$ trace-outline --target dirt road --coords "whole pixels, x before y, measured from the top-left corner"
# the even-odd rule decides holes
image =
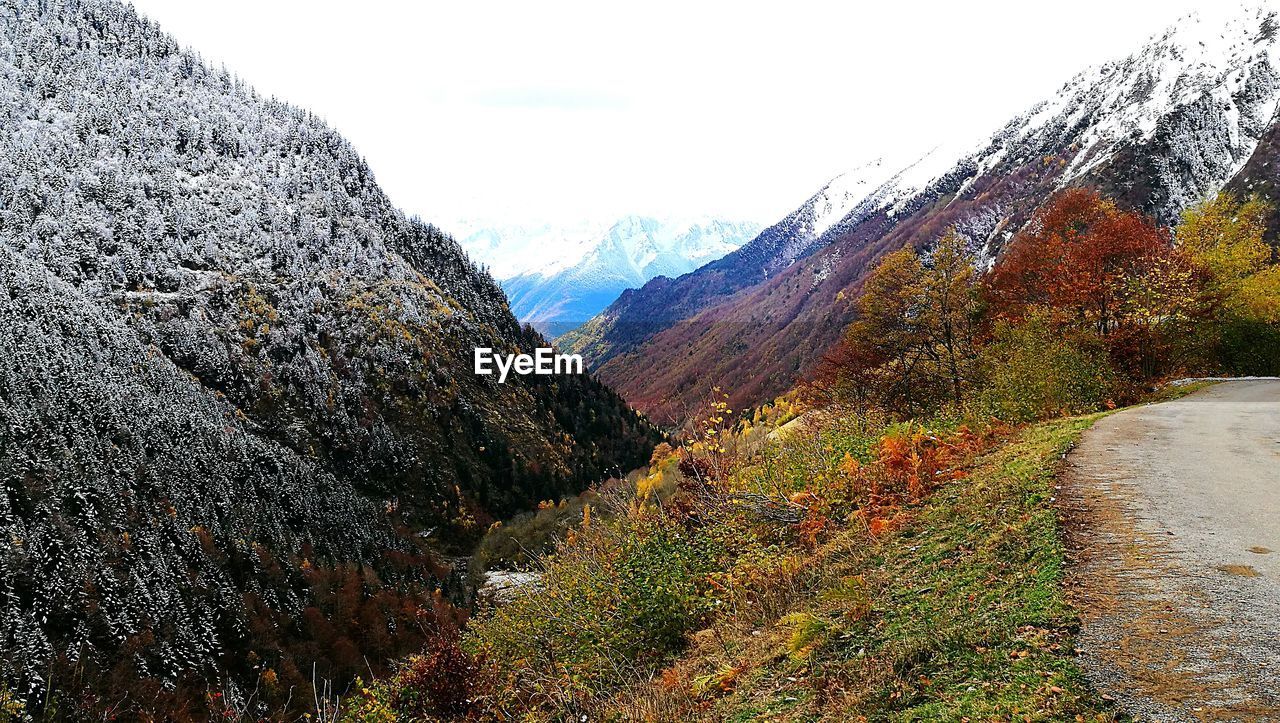
[[[1280,721],[1280,381],[1241,381],[1217,384],[1176,401],[1126,410],[1101,419],[1070,455],[1059,498],[1067,529],[1070,594],[1082,612],[1081,659],[1094,685],[1139,720],[1166,721],[1229,720]]]

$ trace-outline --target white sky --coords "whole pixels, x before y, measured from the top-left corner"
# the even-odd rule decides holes
[[[546,222],[563,225],[629,214],[716,215],[771,224],[798,205],[832,176],[871,158],[923,151],[945,138],[980,139],[1089,65],[1125,55],[1196,5],[1195,0],[1031,2],[748,3],[744,2],[526,2],[471,1],[341,3],[311,0],[132,0],[137,7],[180,41],[249,81],[262,92],[314,110],[353,141],[397,206],[444,226]]]

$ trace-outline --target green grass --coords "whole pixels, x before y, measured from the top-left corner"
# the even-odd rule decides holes
[[[692,677],[734,665],[742,670],[732,690],[684,703],[691,717],[715,720],[883,720],[887,721],[1114,720],[1115,714],[1087,683],[1072,656],[1077,617],[1065,600],[1063,586],[1064,555],[1053,501],[1054,477],[1064,454],[1099,415],[1034,424],[981,458],[964,478],[946,486],[915,512],[907,525],[877,541],[850,530],[815,554],[807,593],[797,597],[792,610],[761,630],[740,630],[711,646],[696,647],[680,666]],[[635,697],[621,708],[636,712]]]
[[[883,554],[872,572],[885,605],[872,629],[849,642],[881,655],[895,672],[889,683],[867,691],[868,712],[896,720],[945,720],[1023,717],[1052,721],[1107,713],[1085,681],[1071,654],[1076,616],[1066,603],[1062,587],[1064,557],[1056,514],[1052,506],[1053,475],[1063,454],[1096,417],[1048,423],[1029,428],[1020,439],[991,455],[969,476],[933,499],[916,522],[883,545]]]

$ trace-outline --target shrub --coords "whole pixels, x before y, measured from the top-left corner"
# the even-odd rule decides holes
[[[470,711],[474,699],[484,688],[477,661],[461,648],[458,636],[454,633],[441,635],[421,652],[404,660],[394,674],[367,687],[360,686],[357,694],[347,701],[341,719],[346,723],[391,723],[397,721],[418,721],[460,718]]]
[[[532,562],[537,555],[550,553],[571,527],[582,519],[584,507],[595,503],[598,496],[596,490],[588,490],[580,495],[562,499],[557,503],[549,500],[540,503],[536,510],[518,515],[508,521],[493,524],[479,543],[468,565],[473,586],[479,583],[482,574],[489,569],[520,569]]]
[[[1233,375],[1251,375],[1266,376],[1280,374],[1280,325],[1246,319],[1237,318],[1224,320],[1215,326],[1218,363],[1222,372]]]
[[[593,699],[633,679],[652,675],[683,646],[685,635],[701,622],[709,608],[705,591],[707,574],[716,567],[718,556],[710,537],[657,514],[638,514],[577,529],[552,556],[542,559],[544,574],[540,584],[477,619],[465,639],[471,651],[487,660],[499,690],[495,706],[502,710],[577,710]]]
[[[5,686],[0,686],[0,723],[6,723],[10,721],[19,721],[30,720],[26,707],[23,701]]]
[[[1052,321],[1047,312],[1033,312],[1019,324],[1004,319],[996,324],[992,342],[982,351],[981,364],[985,380],[979,406],[996,417],[1011,423],[1095,410],[1106,401],[1116,388],[1116,378],[1109,364],[1106,346],[1097,335],[1083,331],[1069,331]]]

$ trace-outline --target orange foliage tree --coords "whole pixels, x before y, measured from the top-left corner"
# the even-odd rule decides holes
[[[1194,314],[1198,301],[1198,277],[1190,261],[1173,246],[1170,231],[1137,212],[1124,211],[1092,189],[1071,189],[1060,194],[1041,210],[1011,244],[987,281],[986,296],[995,317],[1020,321],[1033,312],[1049,310],[1060,322],[1104,338],[1116,363],[1133,377],[1149,377],[1158,373],[1165,356],[1159,332]]]

